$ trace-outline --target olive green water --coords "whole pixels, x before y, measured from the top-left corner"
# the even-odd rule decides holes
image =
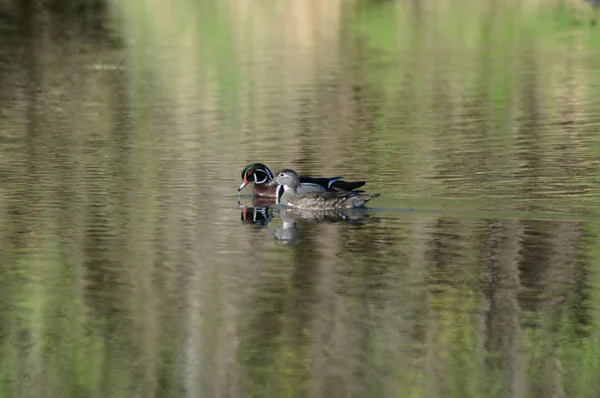
[[[0,397],[597,397],[600,391],[600,34],[591,23],[594,14],[584,1],[510,2],[459,0],[453,2],[333,1],[213,2],[131,0],[98,7],[35,8],[34,2],[4,2],[0,13]],[[248,188],[237,198],[241,168],[258,160],[275,169],[288,166],[306,174],[368,180],[365,190],[382,193],[365,212],[318,219],[255,208]]]

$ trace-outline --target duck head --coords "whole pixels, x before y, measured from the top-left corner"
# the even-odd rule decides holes
[[[258,184],[272,183],[274,177],[268,167],[263,164],[259,163],[255,163],[247,166],[243,169],[241,173],[242,183],[238,188],[238,192],[242,190],[245,186],[251,183]]]
[[[284,190],[293,189],[295,190],[300,184],[300,179],[297,173],[290,169],[282,169],[276,173],[275,180],[276,183],[283,186]]]

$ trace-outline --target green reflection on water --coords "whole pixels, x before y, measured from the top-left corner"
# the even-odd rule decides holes
[[[466,397],[526,395],[598,396],[598,225],[597,132],[598,114],[597,30],[586,26],[587,10],[574,3],[565,6],[466,1],[438,6],[399,2],[290,3],[154,2],[139,1],[113,3],[106,35],[119,38],[123,48],[75,23],[68,35],[52,10],[34,9],[30,26],[45,28],[20,31],[17,24],[3,51],[20,55],[5,59],[7,78],[1,79],[3,109],[0,166],[3,182],[0,188],[2,271],[0,275],[0,396],[421,396]],[[256,160],[330,174],[342,169],[347,177],[369,178],[369,190],[381,191],[381,223],[361,227],[304,223],[300,242],[289,249],[275,246],[266,233],[241,229],[230,199],[242,166]],[[115,65],[114,70],[84,69],[82,65]],[[414,207],[415,213],[390,212]]]

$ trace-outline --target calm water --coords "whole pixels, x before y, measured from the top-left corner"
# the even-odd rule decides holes
[[[600,36],[585,2],[497,4],[492,1],[461,0],[451,6],[401,2],[278,2],[271,7],[252,2],[153,2],[139,0],[92,9],[44,10],[6,2],[0,6],[0,346],[0,397],[595,397],[600,395],[600,134]],[[367,210],[323,217],[255,204],[248,188],[237,196],[241,168],[258,160],[275,169],[288,166],[306,174],[368,180],[365,190],[382,193]]]

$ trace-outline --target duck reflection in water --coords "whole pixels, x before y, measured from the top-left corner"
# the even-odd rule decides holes
[[[330,223],[343,222],[351,224],[360,224],[366,218],[377,223],[378,219],[370,217],[363,208],[325,211],[311,211],[288,208],[282,208],[277,212],[272,206],[256,207],[252,207],[240,204],[241,210],[241,220],[244,224],[259,227],[265,227],[278,213],[282,221],[282,226],[279,228],[268,228],[269,232],[271,232],[278,243],[285,244],[290,244],[295,242],[299,235],[298,221],[314,223]]]
[[[272,218],[273,212],[271,208],[267,207],[252,207],[242,206],[241,213],[241,221],[245,224],[253,225],[258,226],[266,226]]]
[[[273,198],[263,197],[253,197],[252,206],[243,205],[238,198],[238,204],[241,209],[241,221],[245,224],[264,227],[270,222],[273,217],[274,210],[271,206],[275,205],[277,201]]]
[[[363,220],[368,218],[376,223],[378,219],[369,217],[364,208],[346,209],[323,211],[305,210],[283,207],[279,210],[279,215],[282,220],[282,228],[269,228],[269,231],[273,234],[276,241],[282,244],[291,244],[295,242],[299,235],[299,229],[297,226],[297,221],[316,223],[332,223],[343,222],[351,224],[361,224]]]

